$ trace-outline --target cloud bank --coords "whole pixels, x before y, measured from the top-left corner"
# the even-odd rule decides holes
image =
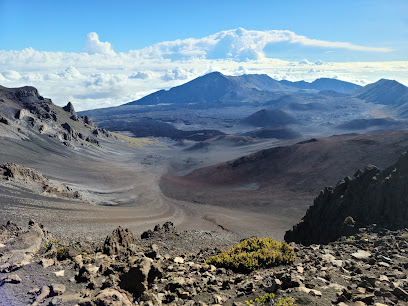
[[[380,53],[391,52],[390,48],[360,46],[345,42],[332,42],[313,39],[298,35],[290,31],[273,30],[269,31],[249,31],[240,28],[233,30],[223,31],[199,39],[193,38],[163,42],[138,50],[131,50],[127,52],[115,52],[109,42],[101,42],[98,35],[93,32],[88,34],[83,53],[74,53],[38,51],[31,48],[15,51],[0,50],[0,85],[11,87],[30,85],[37,87],[43,96],[52,98],[56,104],[62,105],[71,100],[78,110],[114,106],[134,100],[159,89],[176,86],[211,71],[219,71],[225,74],[236,75],[247,73],[265,73],[276,79],[300,80],[302,79],[310,81],[320,77],[336,77],[343,80],[364,84],[383,78],[393,78],[408,85],[408,62],[330,62],[302,60],[298,61],[287,61],[271,57],[264,52],[267,46],[269,51],[280,44],[290,44],[299,48],[299,54],[306,48],[317,48],[322,54],[328,50],[338,49],[356,52],[371,52]]]

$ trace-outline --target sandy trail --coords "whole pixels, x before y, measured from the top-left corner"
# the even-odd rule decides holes
[[[158,185],[161,175],[166,172],[168,161],[175,153],[167,148],[141,149],[122,147],[108,143],[105,148],[95,152],[61,150],[50,141],[40,145],[33,143],[22,143],[1,139],[0,156],[0,163],[12,161],[38,170],[51,180],[66,184],[75,190],[79,190],[86,201],[82,201],[61,199],[35,194],[20,186],[0,185],[0,207],[1,211],[0,222],[4,223],[9,220],[20,223],[25,223],[32,219],[44,224],[50,230],[59,234],[77,237],[84,237],[89,240],[102,239],[119,225],[130,229],[137,234],[167,221],[171,221],[180,229],[209,230],[240,238],[256,235],[267,236],[272,235],[279,239],[283,237],[284,231],[288,229],[287,223],[282,227],[282,218],[262,211],[244,210],[240,208],[216,206],[176,200],[165,196]]]

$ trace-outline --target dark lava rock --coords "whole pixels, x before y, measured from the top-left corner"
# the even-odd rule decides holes
[[[5,118],[1,116],[0,117],[0,123],[2,123],[8,125],[10,124],[9,121]]]
[[[155,226],[153,231],[151,230],[146,231],[142,233],[141,238],[142,239],[148,239],[154,236],[161,235],[159,234],[176,231],[173,223],[168,221],[169,222],[164,223],[162,227],[159,225],[157,225]]]
[[[113,231],[111,235],[106,237],[103,248],[103,253],[109,255],[113,255],[121,253],[128,253],[130,246],[134,244],[135,240],[133,235],[128,229],[124,229],[120,226]]]
[[[85,116],[83,117],[84,123],[85,123],[93,127],[94,127],[94,124],[91,118],[87,116]]]
[[[382,171],[371,165],[366,166],[365,171],[357,171],[354,176],[339,181],[335,188],[328,187],[314,200],[314,204],[310,207],[302,220],[285,234],[285,242],[295,242],[307,245],[315,243],[326,243],[335,240],[343,235],[348,236],[358,231],[358,228],[366,227],[372,224],[376,224],[381,227],[394,229],[407,227],[408,221],[408,179],[408,154],[404,153],[395,164]]]
[[[67,102],[69,103],[67,105],[63,107],[63,111],[64,109],[67,113],[68,112],[73,115],[75,114],[76,116],[76,112],[71,102]]]

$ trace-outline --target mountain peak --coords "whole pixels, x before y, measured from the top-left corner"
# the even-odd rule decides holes
[[[377,104],[392,105],[397,105],[408,101],[408,87],[394,80],[385,79],[381,79],[374,83],[366,85],[355,92],[354,96],[365,101]]]
[[[325,90],[330,90],[335,91],[339,93],[351,93],[362,87],[356,84],[336,79],[328,78],[320,78],[311,82],[301,81],[293,82],[285,80],[279,81],[283,84],[301,89],[312,89],[320,91]]]
[[[265,74],[246,74],[238,76],[227,76],[218,71],[214,71],[205,75],[201,76],[186,83],[170,89],[166,91],[158,91],[142,98],[139,100],[128,103],[127,105],[154,105],[162,103],[193,104],[217,104],[222,103],[226,104],[254,100],[258,101],[266,100],[270,101],[275,97],[271,92],[292,92],[298,90],[282,84]]]

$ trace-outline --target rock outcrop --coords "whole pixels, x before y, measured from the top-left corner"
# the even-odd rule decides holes
[[[77,199],[81,198],[80,194],[76,191],[73,191],[70,187],[62,185],[61,186],[53,184],[45,177],[39,172],[33,169],[13,163],[7,163],[0,166],[0,181],[3,180],[27,187],[35,191],[48,195]]]
[[[102,138],[113,137],[107,130],[97,128],[89,117],[85,116],[78,116],[71,101],[66,106],[62,107],[54,105],[50,99],[42,97],[34,87],[8,88],[0,86],[0,124],[8,125],[1,135],[13,138],[17,135],[25,139],[41,135],[48,136],[47,140],[51,139],[56,140],[68,147],[75,148],[86,145],[88,146],[93,145],[99,146],[101,141],[94,138],[97,137]]]
[[[123,229],[120,225],[118,228],[113,231],[111,235],[106,237],[103,248],[103,253],[108,255],[121,254],[127,254],[135,243],[134,235],[127,229]]]
[[[365,171],[358,171],[351,177],[347,177],[337,183],[336,188],[328,187],[321,192],[300,222],[285,234],[285,241],[290,242],[295,242],[304,244],[325,243],[335,240],[343,235],[350,235],[362,228],[374,224],[378,226],[392,229],[403,228],[408,225],[408,154],[404,153],[395,164],[382,171],[371,165],[366,166]]]

